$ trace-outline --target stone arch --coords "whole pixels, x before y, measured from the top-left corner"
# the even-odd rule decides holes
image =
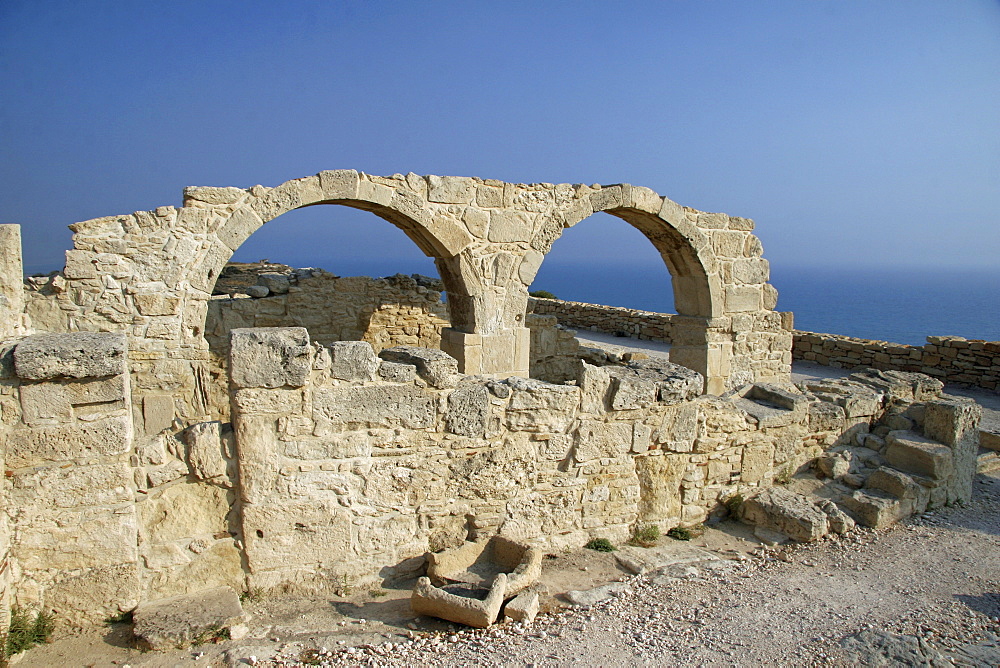
[[[594,213],[604,212],[623,220],[643,233],[659,252],[671,277],[675,308],[678,314],[674,321],[674,334],[670,360],[700,372],[705,378],[705,390],[717,394],[725,390],[732,346],[725,324],[725,291],[719,272],[719,265],[708,235],[689,220],[683,207],[647,188],[621,184],[603,187],[589,192],[590,206],[585,208],[576,207],[563,221],[563,228],[572,227]],[[545,242],[538,233],[531,244],[547,253],[561,232]]]
[[[324,204],[337,204],[371,212],[402,230],[425,254],[436,259],[450,258],[459,254],[472,240],[466,231],[452,221],[432,216],[419,194],[402,185],[392,187],[367,180],[364,175],[354,170],[323,171],[313,176],[288,181],[271,189],[256,187],[250,190],[251,197],[224,216],[205,255],[190,269],[189,280],[191,285],[209,292],[221,270],[240,246],[256,231],[268,222],[294,209]],[[466,290],[459,275],[442,276],[448,291],[464,294]],[[253,196],[256,188],[260,188],[258,196]]]

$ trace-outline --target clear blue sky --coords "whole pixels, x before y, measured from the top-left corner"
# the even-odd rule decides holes
[[[628,182],[649,187],[685,205],[754,218],[773,266],[1000,267],[1000,4],[994,0],[725,2],[210,2],[0,1],[0,222],[22,223],[27,269],[56,269],[69,242],[68,223],[179,202],[184,185],[273,185],[325,169],[353,168],[377,174],[404,172],[469,175],[520,182]],[[242,255],[324,266],[341,274],[385,238],[382,261],[406,264],[419,254],[397,230],[368,214],[335,207],[318,207],[278,218],[252,239]],[[554,247],[564,261],[629,256],[632,229],[606,216],[582,223]]]

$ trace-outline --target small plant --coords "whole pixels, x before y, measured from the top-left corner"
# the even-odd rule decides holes
[[[248,587],[246,590],[240,593],[240,601],[246,603],[256,603],[261,601],[264,597],[264,592],[263,588],[253,587]]]
[[[645,547],[650,547],[655,545],[662,535],[659,526],[654,524],[650,524],[642,527],[636,527],[629,544]]]
[[[740,494],[736,493],[727,498],[724,502],[724,505],[732,518],[737,516],[744,501],[744,497]]]
[[[780,472],[775,475],[774,479],[774,483],[778,485],[787,485],[791,480],[795,472],[790,464],[783,467]]]
[[[584,547],[588,549],[600,552],[614,552],[616,549],[608,539],[604,538],[594,538],[587,542]]]
[[[49,642],[52,633],[54,629],[54,617],[49,613],[40,611],[33,615],[19,606],[15,605],[11,608],[9,629],[3,642],[3,658],[5,664],[7,659],[37,645]]]
[[[192,646],[202,645],[208,643],[216,644],[223,641],[231,639],[230,629],[226,627],[214,626],[200,632],[192,641]]]
[[[324,658],[321,652],[316,649],[304,649],[300,654],[298,658],[300,663],[306,665],[322,665],[324,662]]]
[[[548,291],[544,290],[529,291],[529,295],[532,297],[546,299],[559,299],[554,294]]]
[[[369,595],[374,598],[378,598],[386,596],[389,592],[380,587],[375,587],[369,590]]]
[[[667,531],[667,536],[673,539],[685,541],[691,540],[693,536],[692,531],[683,527],[674,527]]]

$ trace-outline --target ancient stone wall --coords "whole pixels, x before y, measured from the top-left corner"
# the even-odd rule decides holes
[[[5,507],[11,530],[9,573],[18,604],[58,610],[63,624],[96,622],[146,601],[218,586],[337,588],[418,573],[424,553],[495,533],[534,540],[551,547],[578,545],[595,535],[622,541],[639,525],[688,526],[702,522],[734,495],[749,496],[815,461],[828,460],[838,483],[871,475],[878,481],[843,500],[874,525],[892,521],[918,507],[968,499],[975,460],[976,405],[937,399],[941,384],[924,376],[865,375],[806,386],[753,384],[722,397],[699,395],[701,382],[695,371],[653,360],[587,365],[548,316],[537,329],[557,332],[553,358],[562,350],[577,363],[577,376],[563,385],[516,377],[501,379],[459,374],[456,360],[437,350],[403,346],[375,353],[367,341],[313,345],[305,328],[235,329],[230,347],[233,427],[209,420],[178,429],[171,396],[149,395],[134,416],[126,339],[121,333],[41,334],[5,343],[0,356],[0,445],[6,456]],[[876,474],[889,463],[901,470]]]
[[[623,333],[627,336],[639,339],[671,343],[671,322],[675,315],[658,313],[622,307],[609,306],[555,299],[546,299],[532,297],[529,301],[528,310],[534,314],[555,316],[560,324],[573,329],[588,330],[613,334]]]
[[[407,345],[440,349],[441,330],[449,325],[447,307],[441,299],[440,282],[421,277],[399,275],[376,279],[365,277],[337,277],[323,270],[295,270],[285,280],[287,284],[278,284],[277,277],[263,279],[272,284],[266,296],[260,298],[216,296],[209,303],[205,333],[211,349],[219,355],[228,356],[229,330],[252,327],[295,326],[305,327],[314,341],[325,343],[362,340],[371,343],[376,352],[388,347]]]
[[[916,346],[830,334],[793,330],[793,359],[844,369],[871,368],[923,373],[943,381],[995,390],[1000,388],[1000,342],[970,340],[955,336],[928,336],[926,345]],[[634,338],[671,343],[671,325],[677,316],[624,308],[559,300],[530,298],[528,310],[536,314],[556,316],[560,325],[570,328],[614,334],[623,332]],[[790,314],[777,314],[790,323]]]
[[[975,386],[993,390],[1000,389],[1000,342],[977,341],[954,336],[927,336],[927,345],[913,346],[828,334],[796,331],[793,346],[793,358],[828,366],[849,369],[863,367],[924,373],[945,382]]]

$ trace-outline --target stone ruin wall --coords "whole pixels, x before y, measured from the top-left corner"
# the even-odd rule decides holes
[[[807,361],[822,365],[848,369],[866,367],[923,373],[945,382],[979,387],[990,390],[1000,390],[1000,341],[969,340],[955,336],[928,336],[924,346],[911,346],[830,334],[796,331],[792,351],[794,359]]]
[[[342,169],[270,187],[186,189],[185,205],[77,223],[64,271],[22,288],[17,227],[0,225],[1,256],[19,258],[1,265],[0,454],[6,457],[0,545],[8,545],[0,582],[23,605],[55,609],[67,624],[96,622],[150,600],[224,584],[240,589],[374,581],[419,570],[423,553],[497,530],[567,546],[593,535],[621,540],[640,522],[687,526],[705,520],[731,493],[749,494],[877,426],[897,402],[886,393],[854,386],[816,393],[767,389],[769,381],[788,381],[791,342],[750,220],[685,209],[643,187],[527,185],[451,177],[376,177]],[[325,320],[306,289],[258,299],[212,299],[212,286],[232,252],[260,225],[295,207],[333,202],[370,210],[402,228],[436,262],[448,293],[448,328],[432,295],[405,288],[389,311],[418,320],[380,340],[376,309],[366,330],[382,358],[359,343],[334,343],[346,330]],[[550,319],[527,315],[527,288],[554,238],[595,211],[606,211],[638,226],[663,253],[684,315],[671,317],[672,360],[703,371],[712,397],[689,372],[606,360],[600,365],[580,363],[579,345]],[[368,283],[317,276],[317,291],[343,292],[345,317],[381,302]],[[303,329],[236,329],[258,356],[232,354],[232,379],[223,363],[228,327],[300,324]],[[435,331],[448,357],[388,345],[433,341]],[[962,497],[955,478],[939,473],[945,500]],[[557,384],[524,378],[531,367]]]
[[[572,385],[514,377],[498,379],[458,374],[456,361],[440,351],[410,347],[386,348],[378,358],[366,341],[314,345],[303,327],[234,330],[231,350],[233,427],[214,420],[178,429],[161,414],[146,413],[143,424],[162,428],[155,439],[142,439],[132,426],[126,338],[119,333],[41,334],[4,344],[0,390],[6,460],[6,500],[12,538],[8,565],[19,604],[55,610],[66,624],[97,622],[145,601],[220,585],[270,589],[362,586],[419,572],[424,553],[495,533],[539,540],[549,547],[575,546],[597,535],[621,542],[639,525],[691,526],[724,512],[723,502],[736,493],[745,496],[823,458],[844,458],[846,446],[889,436],[889,427],[918,429],[934,414],[935,468],[925,474],[935,504],[969,498],[974,453],[966,437],[974,404],[941,402],[932,380],[871,378],[809,387],[750,385],[723,398],[700,394],[700,378],[689,370],[653,360],[595,366],[580,361]],[[899,505],[881,510],[861,495],[858,508],[876,523],[902,516]],[[851,471],[870,471],[887,461],[869,447],[866,461],[852,459]]]
[[[945,382],[984,388],[990,390],[1000,389],[1000,341],[969,340],[956,336],[928,336],[926,345],[914,346],[838,335],[792,330],[791,314],[779,313],[793,337],[791,355],[793,359],[844,369],[871,368],[923,373]],[[623,332],[634,338],[671,343],[671,323],[676,316],[633,309],[559,300],[532,298],[528,308],[535,314],[555,316],[560,324],[566,327],[615,334]]]

